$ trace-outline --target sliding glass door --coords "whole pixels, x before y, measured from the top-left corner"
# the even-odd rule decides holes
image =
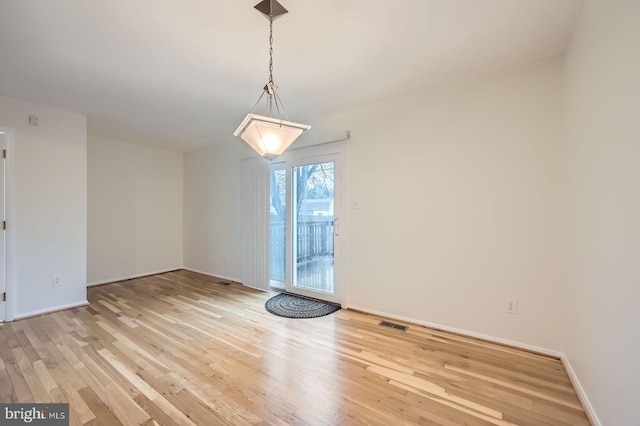
[[[341,287],[343,242],[340,238],[341,214],[343,192],[341,182],[340,157],[339,153],[308,156],[308,149],[300,149],[287,154],[283,162],[272,164],[271,176],[270,239],[270,276],[272,286],[283,288],[289,292],[337,303],[341,301],[342,291]]]

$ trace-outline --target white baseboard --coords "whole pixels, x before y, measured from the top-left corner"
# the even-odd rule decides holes
[[[484,334],[456,328],[443,325],[401,316],[352,305],[346,308],[367,313],[420,325],[427,327],[446,331],[492,342],[510,346],[562,359],[564,355],[562,352],[510,340]]]
[[[603,426],[597,415],[594,408],[591,403],[574,370],[571,364],[565,354],[562,354],[561,360],[573,386],[586,412],[589,419],[594,426]]]
[[[175,267],[173,268],[153,271],[132,275],[111,278],[103,280],[94,281],[86,284],[88,287],[93,286],[112,283],[143,277],[148,276],[170,272],[178,270],[183,269],[182,267]]]
[[[236,278],[230,277],[223,275],[218,274],[214,274],[207,272],[202,271],[192,268],[188,267],[184,267],[180,269],[182,269],[193,272],[205,275],[216,278],[219,278],[225,280],[231,281],[242,284],[242,280]]]
[[[27,318],[64,310],[71,309],[79,307],[88,305],[90,303],[86,300],[55,306],[49,307],[43,309],[26,312],[15,315],[15,320]]]

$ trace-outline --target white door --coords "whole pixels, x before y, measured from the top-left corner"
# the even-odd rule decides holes
[[[272,165],[271,203],[270,272],[272,285],[283,281],[285,291],[335,303],[342,303],[345,281],[344,265],[346,221],[343,213],[345,196],[342,144],[329,144],[323,146],[293,150],[280,157]]]
[[[5,214],[5,163],[6,161],[4,153],[6,148],[6,136],[5,132],[0,130],[0,322],[4,321],[6,317],[6,303],[5,299],[6,291],[6,278],[5,259],[6,247],[5,249],[6,232],[4,228]]]

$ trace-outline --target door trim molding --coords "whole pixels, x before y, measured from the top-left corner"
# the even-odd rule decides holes
[[[0,321],[15,321],[16,290],[14,273],[15,267],[14,255],[15,239],[15,213],[14,209],[15,203],[14,181],[15,153],[15,129],[7,127],[0,127],[0,130],[4,131],[6,136],[5,143],[5,147],[7,154],[5,160],[5,220],[7,224],[7,228],[5,231],[5,289],[6,293],[5,318],[0,318]]]

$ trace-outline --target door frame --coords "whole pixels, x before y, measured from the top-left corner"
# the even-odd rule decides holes
[[[6,321],[7,322],[15,320],[16,289],[14,275],[14,263],[13,259],[14,253],[15,226],[14,203],[14,147],[15,129],[0,125],[0,131],[5,132],[5,144],[4,148],[8,154],[4,160],[4,171],[5,175],[4,182],[4,190],[5,206],[4,219],[7,223],[7,227],[4,231],[5,247],[5,254],[4,258],[5,266],[5,289],[6,295],[5,314],[4,318],[0,318],[0,322]]]
[[[285,288],[287,292],[323,300],[346,306],[348,294],[348,234],[349,230],[348,209],[348,193],[347,146],[346,141],[341,141],[290,150],[273,161],[273,164],[283,163],[286,170],[287,187],[286,224],[286,258],[288,262],[286,266],[286,277]],[[334,211],[334,220],[338,218],[339,235],[335,235],[334,228],[334,295],[324,293],[301,289],[292,286],[293,270],[292,239],[293,231],[292,208],[291,171],[292,167],[317,162],[329,159],[336,162],[335,176]]]

